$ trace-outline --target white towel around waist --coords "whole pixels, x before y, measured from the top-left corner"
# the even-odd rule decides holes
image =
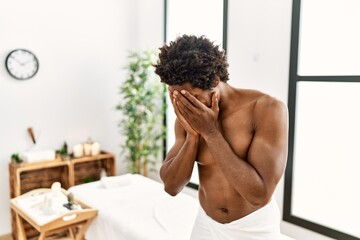
[[[229,223],[223,224],[216,221],[209,217],[201,207],[199,208],[199,212],[194,226],[191,240],[203,240],[207,239],[216,240],[233,240],[237,239],[256,240],[277,240],[281,239],[280,226],[280,214],[278,206],[274,198],[268,203],[268,204],[242,218]]]

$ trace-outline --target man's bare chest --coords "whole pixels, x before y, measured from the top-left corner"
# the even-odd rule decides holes
[[[229,145],[236,155],[245,160],[247,159],[247,154],[251,144],[254,134],[254,128],[252,120],[250,117],[242,117],[238,115],[234,115],[234,116],[226,119],[220,122],[220,129],[222,136]],[[212,164],[214,161],[211,155],[210,150],[207,145],[204,139],[200,137],[200,140],[197,155],[197,160],[199,164]]]

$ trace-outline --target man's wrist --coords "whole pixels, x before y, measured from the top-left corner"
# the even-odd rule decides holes
[[[202,135],[206,142],[210,141],[209,140],[217,138],[219,135],[220,134],[221,136],[221,133],[218,128],[214,128],[210,130],[206,132],[207,133]]]
[[[197,143],[199,139],[200,135],[198,133],[197,135],[191,134],[187,134],[186,139],[188,141],[189,141]]]

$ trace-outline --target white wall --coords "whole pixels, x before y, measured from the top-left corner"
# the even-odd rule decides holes
[[[32,145],[26,131],[28,127],[33,126],[38,142],[36,147],[58,149],[66,140],[70,148],[77,143],[85,141],[90,137],[100,143],[104,149],[115,154],[117,158],[117,173],[125,172],[124,162],[119,155],[119,146],[122,140],[117,126],[120,115],[115,109],[118,99],[118,89],[125,76],[123,68],[126,62],[127,51],[148,48],[157,48],[163,41],[163,0],[157,0],[56,0],[52,1],[42,0],[27,1],[23,0],[0,0],[0,80],[0,182],[3,183],[0,189],[0,236],[11,231],[10,223],[8,169],[11,153],[28,150]],[[15,48],[25,48],[33,52],[39,60],[40,68],[36,76],[30,80],[20,81],[11,78],[4,67],[6,55]]]
[[[229,84],[242,88],[251,88],[260,90],[269,94],[287,103],[289,72],[291,28],[291,22],[292,0],[229,0],[228,39],[228,54],[230,77]],[[282,232],[299,240],[309,239],[314,240],[330,240],[327,237],[283,221],[282,224]],[[284,183],[282,179],[276,190],[275,195],[279,205],[282,209],[284,193]]]

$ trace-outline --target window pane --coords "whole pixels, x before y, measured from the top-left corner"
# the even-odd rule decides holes
[[[359,218],[360,214],[360,149],[360,114],[359,110],[360,102],[360,83],[322,82],[298,82],[297,87],[295,139],[294,152],[292,213],[296,216],[360,238]]]
[[[223,0],[168,0],[167,23],[167,34],[166,38],[168,42],[183,34],[193,34],[198,36],[203,35],[207,36],[211,40],[220,45],[222,44],[223,28]]]
[[[332,75],[360,75],[360,0],[302,0],[300,23],[299,50],[298,75],[307,76],[312,76],[321,75],[325,76]]]
[[[192,34],[198,36],[204,35],[217,44],[221,46],[223,37],[223,0],[168,0],[167,3],[167,37],[166,35],[167,42],[169,42],[184,34]],[[174,124],[176,117],[169,99],[167,99],[168,106],[167,113],[167,124],[168,128],[167,133],[167,151],[172,147],[175,141],[174,130]],[[195,164],[193,173],[190,181],[197,184],[199,183],[197,165]]]

